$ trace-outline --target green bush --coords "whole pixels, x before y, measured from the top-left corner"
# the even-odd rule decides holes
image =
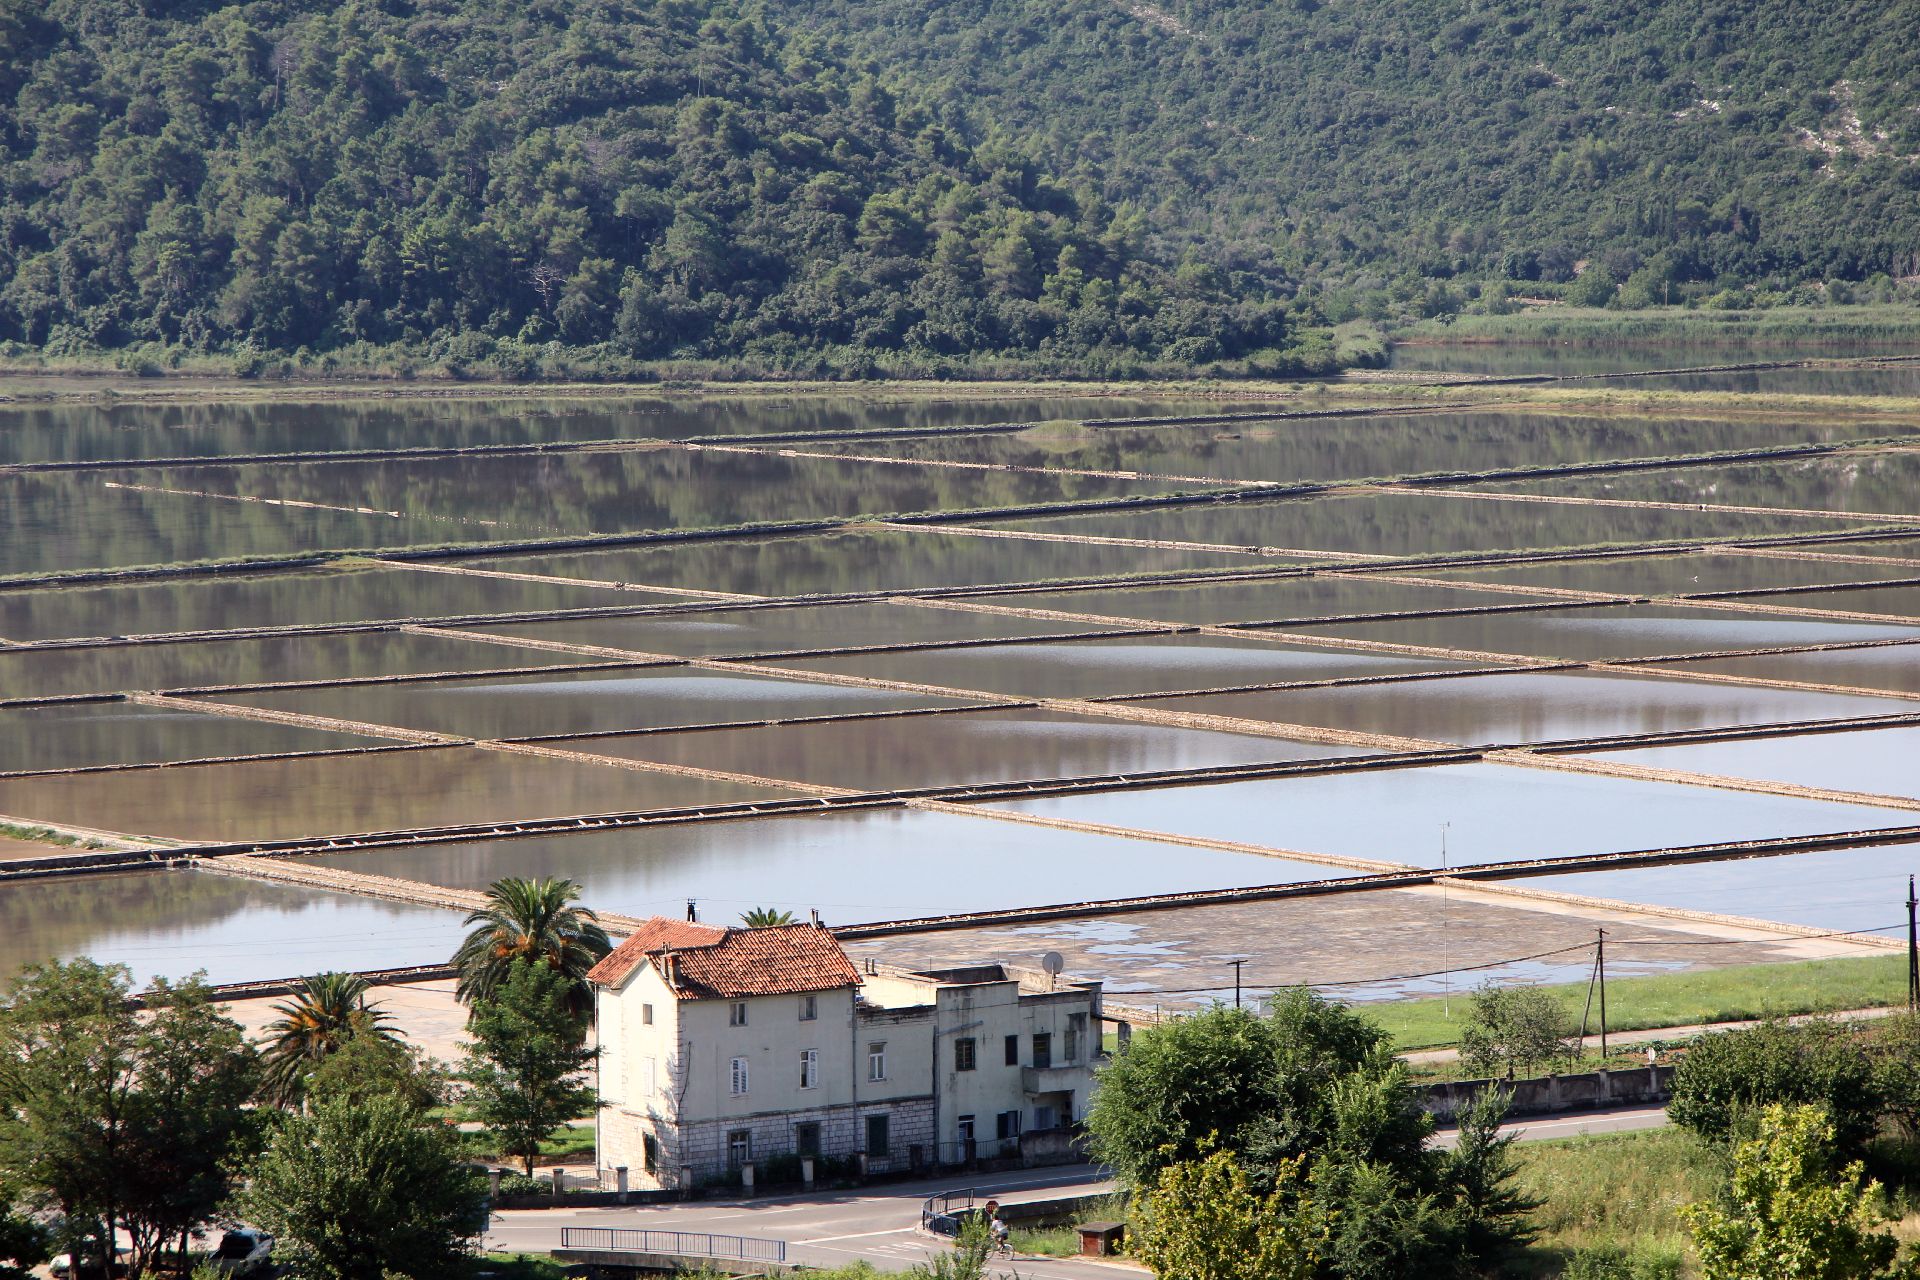
[[[1561,1274],[1563,1280],[1680,1280],[1682,1259],[1678,1252],[1637,1245],[1631,1248],[1607,1246],[1578,1250],[1569,1257]]]
[[[1757,1111],[1770,1104],[1807,1104],[1823,1107],[1833,1125],[1837,1147],[1850,1158],[1862,1151],[1875,1133],[1884,1098],[1872,1062],[1847,1027],[1834,1022],[1821,1020],[1798,1024],[1769,1021],[1748,1029],[1703,1037],[1688,1053],[1675,1074],[1668,1112],[1673,1121],[1712,1141],[1725,1142],[1745,1135]]]

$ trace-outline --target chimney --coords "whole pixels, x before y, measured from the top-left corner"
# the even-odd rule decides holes
[[[675,952],[669,950],[663,952],[660,956],[663,979],[670,988],[677,986],[677,956]]]
[[[690,899],[687,901],[686,914],[686,920],[689,922],[698,922],[697,907],[695,899]]]
[[[818,929],[823,928],[820,914],[817,908],[811,910],[811,924],[813,928]]]

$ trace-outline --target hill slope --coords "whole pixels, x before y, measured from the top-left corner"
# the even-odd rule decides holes
[[[556,341],[616,361],[725,357],[780,371],[962,371],[985,355],[1101,373],[1272,350],[1287,341],[1284,308],[1209,271],[1175,272],[1152,261],[1141,216],[1051,178],[1018,138],[975,147],[878,77],[721,0],[0,0],[0,337],[56,353],[148,343],[167,349],[327,350],[395,344],[457,367],[490,362],[516,372]]]
[[[1333,284],[1404,273],[1566,280],[1578,259],[1595,259],[1619,279],[1665,250],[1646,283],[1920,275],[1920,5],[1911,0],[1460,0],[951,0],[776,0],[776,9],[942,91],[952,111],[1044,136],[1072,174],[1114,198],[1143,200],[1156,225],[1237,266]]]

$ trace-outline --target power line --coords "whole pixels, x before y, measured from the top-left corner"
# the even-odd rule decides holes
[[[1378,985],[1488,970],[1579,952],[1592,952],[1596,945],[1593,941],[1556,949],[1488,961],[1477,964],[1406,974],[1323,981],[1296,979],[1274,980],[1243,978],[1241,985],[1270,991],[1290,987],[1330,988]],[[1609,948],[1632,947],[1766,945],[1769,939],[1725,939],[1673,940],[1657,938],[1633,939],[1616,939],[1609,937],[1605,943]],[[1231,984],[1222,983],[1209,986],[1183,988],[1109,989],[1109,994],[1117,998],[1214,993],[1233,989]],[[1808,935],[1784,935],[1782,940],[1805,941],[1852,937],[1906,929],[1906,923]]]

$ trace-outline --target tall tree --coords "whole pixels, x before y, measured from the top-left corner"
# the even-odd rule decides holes
[[[246,1105],[254,1090],[257,1066],[239,1026],[212,1005],[198,979],[176,988],[161,982],[144,999],[152,1010],[144,1018],[134,1007],[127,970],[83,960],[28,969],[0,1006],[0,1178],[22,1189],[30,1203],[60,1211],[69,1225],[69,1246],[90,1240],[101,1256],[122,1231],[131,1242],[130,1267],[137,1275],[153,1268],[161,1254],[211,1219],[229,1193],[233,1163],[251,1149],[256,1127]]]
[[[490,998],[516,964],[538,963],[569,979],[567,1006],[582,1022],[592,1015],[592,992],[585,980],[586,972],[612,949],[609,939],[592,910],[576,905],[581,895],[579,885],[569,878],[503,878],[489,886],[486,906],[469,914],[466,923],[477,926],[464,939],[452,960],[459,972],[456,998],[472,1007]]]
[[[285,1116],[236,1204],[247,1218],[274,1234],[302,1280],[379,1280],[392,1274],[427,1280],[464,1275],[467,1243],[485,1227],[485,1180],[463,1160],[456,1134],[399,1097],[375,1095],[359,1101],[337,1097],[316,1103],[309,1114]]]
[[[573,983],[561,973],[541,965],[515,964],[488,999],[476,1004],[468,1024],[473,1043],[461,1074],[469,1090],[466,1098],[475,1117],[499,1139],[502,1154],[518,1157],[530,1176],[541,1142],[570,1121],[592,1113],[599,1099],[582,1078],[598,1051],[584,1046],[584,1028],[568,1005]]]
[[[136,1265],[143,1270],[155,1264],[169,1246],[177,1247],[180,1267],[184,1269],[190,1234],[212,1219],[232,1192],[237,1164],[258,1150],[260,1127],[249,1105],[257,1090],[261,1067],[240,1026],[211,1002],[204,985],[197,978],[177,989],[159,981],[142,1002],[152,1011],[142,1024],[137,1120],[122,1162],[128,1187],[126,1217]]]
[[[355,974],[334,972],[308,976],[298,982],[292,999],[272,1007],[281,1016],[266,1026],[269,1037],[263,1058],[266,1068],[265,1095],[279,1105],[291,1105],[302,1098],[310,1072],[355,1037],[369,1036],[396,1041],[400,1033],[392,1027],[390,1015],[368,999],[369,983]]]
[[[1441,1277],[1475,1275],[1511,1245],[1517,1205],[1506,1189],[1514,1171],[1497,1140],[1476,1143],[1472,1158],[1458,1161],[1427,1146],[1433,1122],[1419,1107],[1385,1033],[1355,1012],[1305,990],[1280,993],[1265,1019],[1240,1009],[1217,1008],[1142,1032],[1104,1069],[1086,1121],[1094,1152],[1136,1190],[1151,1188],[1167,1168],[1200,1160],[1216,1147],[1244,1169],[1251,1191],[1262,1196],[1294,1181],[1327,1213],[1332,1226],[1313,1268],[1316,1276],[1354,1280],[1416,1275]]]
[[[767,907],[755,907],[741,914],[740,920],[747,928],[761,928],[782,926],[794,923],[794,917],[791,911]]]

